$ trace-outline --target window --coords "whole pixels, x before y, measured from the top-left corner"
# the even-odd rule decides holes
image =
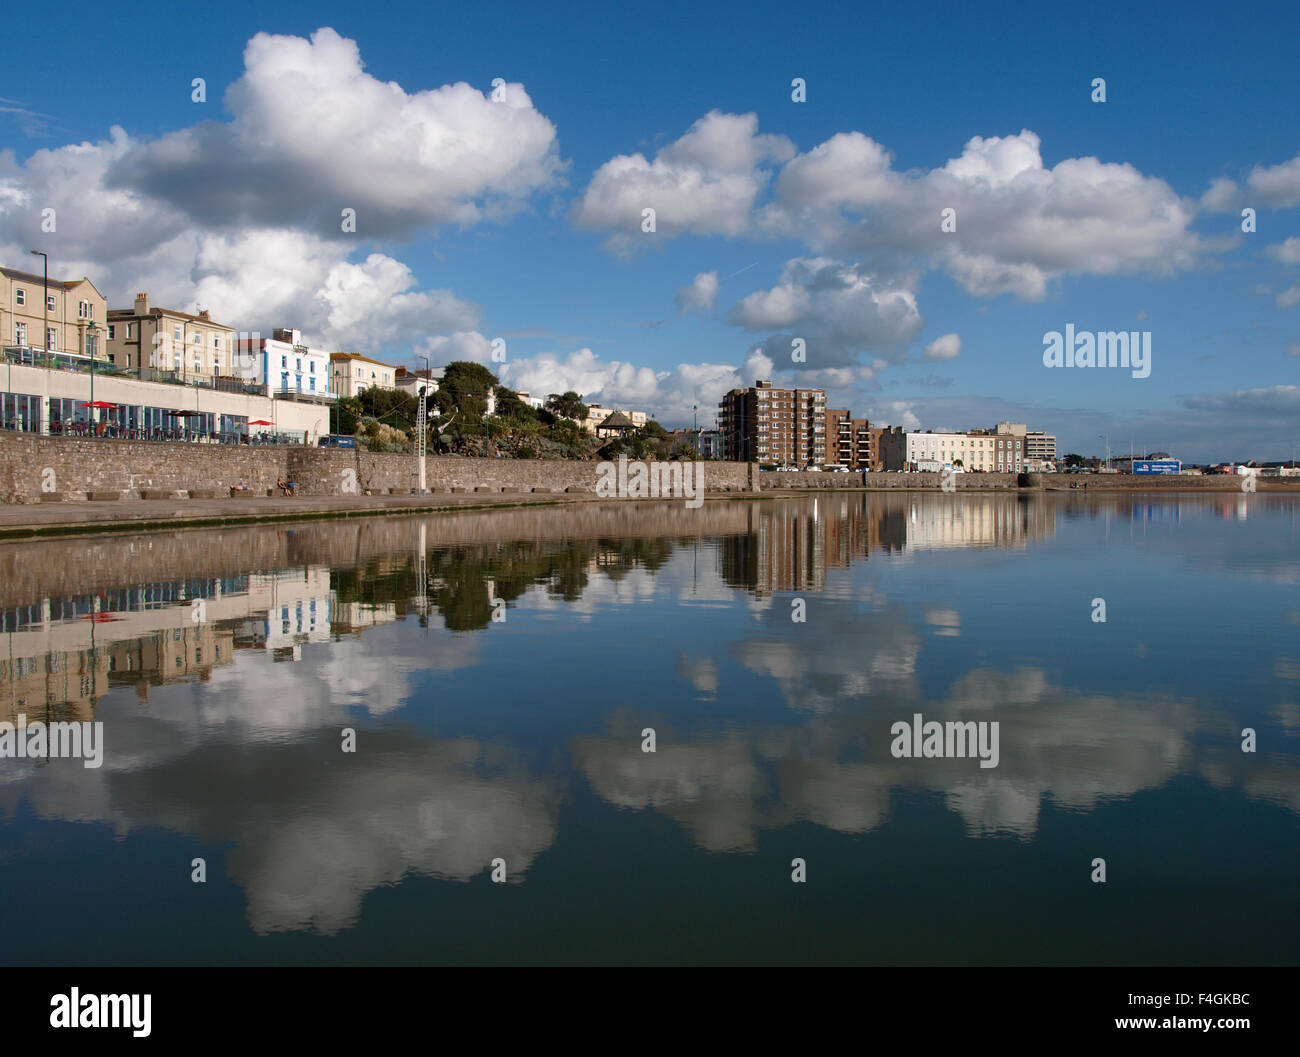
[[[182,330],[181,326],[177,325],[173,327],[173,341],[182,341]]]
[[[201,344],[202,336],[200,333],[197,332],[193,334],[192,341],[195,344]]]
[[[217,350],[221,349],[221,339],[219,335],[213,335],[213,348]]]
[[[134,324],[130,323],[126,323],[126,339],[130,340],[133,336],[134,330]]]
[[[26,346],[27,342],[27,325],[22,322],[15,322],[15,344],[19,346]]]
[[[51,327],[47,329],[46,350],[52,352],[58,352],[57,332],[57,328]]]
[[[214,359],[214,368],[213,373],[219,376],[221,372],[221,364],[219,359]]]
[[[46,302],[48,311],[56,311],[56,306],[55,295],[47,295]]]
[[[16,293],[16,304],[21,306],[26,304],[25,290],[21,288],[16,288],[15,295]]]
[[[310,373],[315,375],[315,368],[316,364],[315,361],[311,361],[309,367],[310,365]]]
[[[310,380],[310,391],[315,392],[316,388],[316,380],[313,376]]]
[[[300,357],[296,358],[295,370],[301,372],[301,363],[302,362]]]
[[[108,334],[108,340],[115,340],[115,327],[113,324],[109,324],[107,328]]]
[[[88,302],[84,300],[80,300],[78,303],[78,318],[83,319],[87,318]]]
[[[282,355],[281,360],[281,368],[287,368],[287,355]]]

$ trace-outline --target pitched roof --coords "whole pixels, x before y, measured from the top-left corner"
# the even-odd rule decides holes
[[[45,279],[43,275],[30,273],[15,269],[0,266],[0,272],[12,279],[16,279],[44,285]],[[51,277],[49,281],[50,286],[58,286],[67,289],[89,280],[83,277],[75,280],[61,280]]]
[[[235,330],[231,326],[220,323],[212,319],[176,310],[150,306],[148,312],[142,315],[137,313],[134,308],[124,309],[110,309],[107,313],[108,317],[115,320],[165,316],[178,318],[205,325],[228,330]]]
[[[631,429],[636,427],[629,417],[621,411],[616,410],[600,423],[599,428],[626,428]]]
[[[360,354],[345,352],[333,352],[329,354],[331,360],[359,360],[385,367],[391,369],[398,369],[391,365]]]

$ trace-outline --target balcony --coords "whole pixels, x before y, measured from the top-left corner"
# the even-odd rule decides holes
[[[92,369],[92,358],[82,354],[67,352],[53,352],[29,346],[8,346],[3,349],[3,362],[16,365],[90,373]],[[116,367],[106,358],[94,357],[93,362],[94,373],[110,376],[133,377],[133,374]]]
[[[315,404],[328,404],[337,401],[336,393],[320,392],[302,391],[290,388],[283,388],[272,391],[273,398]]]

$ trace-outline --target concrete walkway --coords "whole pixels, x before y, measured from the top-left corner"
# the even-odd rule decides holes
[[[438,493],[425,496],[325,496],[277,497],[255,496],[244,498],[84,501],[0,506],[0,539],[213,525],[355,517],[506,506],[589,501],[596,498],[590,494],[500,493]]]

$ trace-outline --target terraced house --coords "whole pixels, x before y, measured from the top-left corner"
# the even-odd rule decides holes
[[[68,280],[48,279],[48,288],[44,276],[10,268],[0,268],[0,341],[6,349],[24,350],[18,358],[31,363],[33,354],[48,353],[68,357],[82,357],[105,361],[105,342],[106,300],[88,278]]]
[[[363,391],[370,388],[395,389],[397,367],[354,353],[336,352],[330,354],[330,367],[333,380],[333,390],[337,396],[345,398],[358,396]]]
[[[114,366],[135,372],[141,380],[173,380],[198,384],[211,383],[215,378],[235,376],[234,354],[237,335],[233,328],[214,321],[205,309],[194,314],[151,306],[147,292],[138,292],[131,309],[115,309],[108,312],[108,351]]]

